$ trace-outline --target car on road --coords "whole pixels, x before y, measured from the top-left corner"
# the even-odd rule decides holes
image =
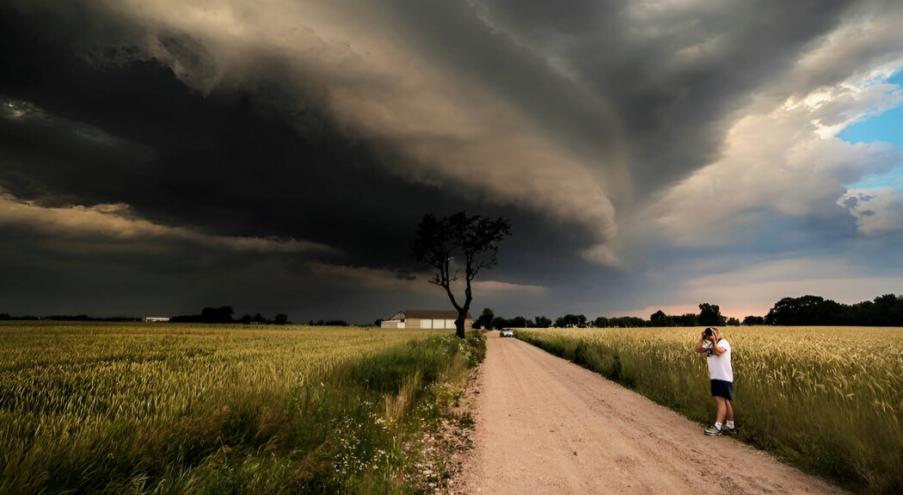
[[[500,330],[500,337],[514,337],[514,333],[513,329],[509,328],[504,328]]]

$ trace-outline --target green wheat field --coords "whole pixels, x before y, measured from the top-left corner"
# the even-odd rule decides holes
[[[826,476],[857,492],[903,493],[903,328],[813,327],[727,327],[721,334],[731,342],[735,384],[735,406],[740,438],[810,472]],[[582,329],[518,330],[517,337],[587,367],[699,422],[711,423],[714,409],[709,393],[706,359],[692,352],[702,328],[639,328],[631,329]]]
[[[161,324],[27,323],[0,324],[0,494],[96,492],[115,493],[404,493],[422,490],[413,465],[421,459],[417,444],[420,433],[437,424],[459,392],[462,378],[483,358],[483,339],[475,334],[462,343],[447,332],[309,327],[258,327]]]

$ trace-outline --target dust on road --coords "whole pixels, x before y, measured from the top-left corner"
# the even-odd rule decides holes
[[[728,437],[704,437],[701,426],[601,376],[518,340],[500,338],[493,332],[488,339],[488,351],[478,382],[475,417],[477,423],[474,435],[475,446],[462,479],[462,492],[491,494],[586,493],[648,494],[653,493],[843,493],[838,488],[781,463],[764,453]]]

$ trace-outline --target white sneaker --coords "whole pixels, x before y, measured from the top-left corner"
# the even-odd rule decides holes
[[[715,427],[715,426],[712,426],[705,428],[704,433],[705,435],[710,436],[718,436],[722,435],[722,430]]]

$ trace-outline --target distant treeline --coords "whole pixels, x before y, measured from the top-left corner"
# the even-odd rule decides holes
[[[525,328],[572,327],[659,327],[764,325],[817,325],[858,326],[903,326],[903,295],[886,294],[872,300],[849,305],[811,295],[783,298],[775,304],[766,316],[749,315],[740,320],[736,318],[723,316],[718,305],[707,303],[699,304],[700,313],[688,313],[681,315],[669,315],[660,310],[652,314],[648,320],[634,316],[606,317],[601,316],[591,320],[581,314],[568,314],[552,320],[544,316],[537,316],[531,319],[521,316],[508,319],[496,315],[487,307],[474,322],[474,327],[495,329],[507,327]]]
[[[177,316],[170,318],[170,322],[190,322],[213,323],[233,323],[256,324],[271,324],[280,325],[289,324],[288,316],[282,313],[275,315],[274,319],[269,319],[258,313],[253,315],[247,314],[237,319],[233,319],[234,311],[230,305],[217,308],[205,307],[199,315]],[[351,326],[351,324],[344,320],[310,320],[307,324],[310,326]]]
[[[779,325],[844,325],[867,326],[903,326],[903,295],[886,294],[878,297],[871,301],[865,301],[849,305],[811,295],[794,298],[784,298],[777,302],[764,319],[766,324]]]
[[[77,315],[53,315],[40,317],[31,315],[14,316],[7,313],[0,313],[0,321],[7,320],[17,320],[34,321],[38,320],[61,321],[80,321],[103,322],[118,322],[141,321],[141,319],[136,317],[92,317],[83,314]]]
[[[235,313],[232,306],[223,306],[219,307],[204,307],[200,314],[176,316],[169,318],[169,322],[180,323],[202,323],[215,324],[219,323],[265,324],[283,325],[291,323],[286,314],[277,314],[271,319],[259,313],[252,314],[245,314],[238,318],[234,318]],[[91,317],[83,314],[77,315],[56,315],[40,317],[31,315],[15,316],[5,313],[0,313],[0,321],[7,320],[36,320],[101,322],[125,322],[142,321],[144,318],[134,317]],[[333,319],[329,320],[310,320],[307,324],[311,326],[371,326],[369,325],[354,325],[344,320]]]
[[[474,323],[474,328],[494,328],[515,327],[519,328],[578,327],[657,327],[702,326],[773,325],[903,326],[903,295],[886,294],[869,301],[864,301],[850,305],[812,295],[783,298],[774,305],[766,316],[749,315],[740,320],[736,318],[723,316],[718,305],[707,303],[699,303],[699,313],[688,313],[680,315],[669,315],[660,310],[652,314],[648,319],[632,316],[606,317],[600,316],[590,320],[584,314],[566,314],[553,320],[545,316],[505,318],[494,314],[492,309],[486,307]],[[290,323],[287,315],[280,313],[270,319],[258,313],[252,315],[246,314],[235,320],[232,306],[223,306],[218,308],[206,307],[198,315],[183,315],[170,318],[171,322],[267,324],[285,325]],[[116,322],[141,321],[138,317],[91,317],[83,314],[75,315],[55,315],[40,317],[29,315],[13,316],[8,313],[0,313],[0,320],[36,320]],[[309,326],[352,326],[346,320],[320,320],[308,321]],[[379,326],[381,320],[376,320],[375,325]]]
[[[739,321],[734,318],[726,318],[721,315],[719,306],[707,303],[701,303],[699,314],[690,313],[683,315],[666,315],[663,311],[658,311],[652,315],[649,320],[633,316],[606,317],[602,316],[590,320],[583,314],[569,314],[559,317],[554,320],[544,316],[537,316],[531,319],[521,316],[508,319],[496,316],[490,308],[485,308],[478,319],[474,321],[474,328],[480,328],[497,329],[506,327],[525,328],[577,328],[594,327],[598,328],[613,327],[649,327],[672,326],[711,326],[740,325]]]
[[[275,324],[280,325],[290,323],[286,314],[277,314],[271,319],[265,317],[259,313],[252,315],[246,314],[237,319],[233,318],[234,312],[232,306],[223,306],[218,308],[204,307],[199,315],[186,315],[171,317],[169,322],[214,323]],[[107,322],[127,322],[142,321],[144,318],[134,317],[92,317],[84,314],[74,315],[55,315],[40,317],[30,315],[14,316],[7,313],[0,313],[0,320],[39,320],[62,321]]]
[[[282,313],[275,315],[274,319],[269,319],[258,313],[252,315],[246,314],[237,319],[233,319],[234,311],[231,306],[223,306],[218,308],[206,307],[202,309],[201,314],[195,315],[184,315],[171,317],[169,321],[179,323],[232,323],[255,324],[270,324],[283,325],[289,323],[288,316]]]

